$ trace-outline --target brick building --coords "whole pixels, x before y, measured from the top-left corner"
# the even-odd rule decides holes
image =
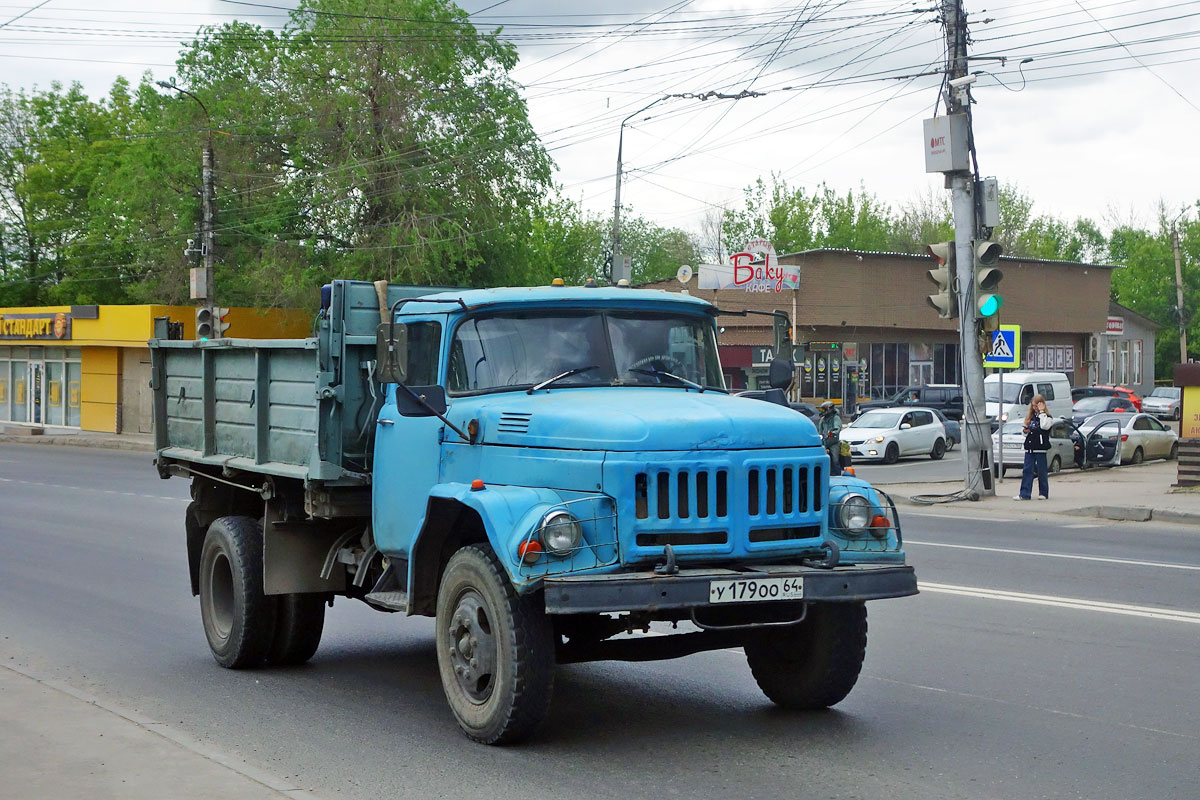
[[[811,400],[832,399],[839,402],[887,396],[910,384],[957,383],[960,377],[957,319],[941,320],[926,299],[936,289],[926,273],[934,264],[929,256],[822,249],[779,256],[779,264],[799,266],[801,283],[795,292],[796,320],[795,351],[801,395]],[[997,292],[1004,298],[1000,322],[1022,325],[1022,354],[1067,375],[1073,385],[1087,385],[1102,370],[1089,362],[1095,355],[1095,337],[1104,335],[1110,314],[1110,282],[1113,265],[1002,257],[999,265],[1004,276]],[[765,386],[766,365],[774,354],[771,321],[764,316],[723,316],[719,317],[721,354],[728,384],[737,389]],[[684,286],[674,279],[655,282],[645,287],[688,292],[728,310],[792,311],[793,291],[748,291],[744,289],[699,290],[698,273]],[[1153,382],[1153,336],[1143,347],[1141,375]]]

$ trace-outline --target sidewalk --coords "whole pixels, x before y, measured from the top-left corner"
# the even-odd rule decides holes
[[[149,434],[112,434],[87,431],[65,431],[60,429],[34,435],[30,432],[34,429],[23,426],[0,424],[0,443],[11,444],[42,445],[62,445],[80,447],[92,447],[142,452],[154,452],[153,436]]]
[[[933,495],[954,492],[963,486],[961,481],[941,483],[897,483],[882,487],[898,504],[936,511],[942,509],[959,513],[969,509],[1035,516],[1063,514],[1097,517],[1114,520],[1175,522],[1195,525],[1200,534],[1200,491],[1173,489],[1177,471],[1177,463],[1163,461],[1140,465],[1086,471],[1069,470],[1050,476],[1050,498],[1046,500],[1013,501],[1020,488],[1020,475],[1011,471],[997,486],[996,496],[984,498],[976,502],[964,501],[929,506],[915,503],[910,499],[915,495]]]
[[[315,795],[238,762],[234,757],[213,751],[164,725],[88,697],[67,686],[51,681],[43,682],[17,669],[0,666],[0,796],[34,800],[87,797],[91,800],[146,800],[170,797],[176,800],[278,800]]]

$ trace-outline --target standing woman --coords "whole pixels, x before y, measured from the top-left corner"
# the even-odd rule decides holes
[[[1053,420],[1047,411],[1045,398],[1039,394],[1032,398],[1025,420],[1023,432],[1026,436],[1024,446],[1025,451],[1020,492],[1014,500],[1030,500],[1034,476],[1036,473],[1039,489],[1039,499],[1048,499],[1048,481],[1047,452],[1050,446],[1049,431],[1053,424]]]

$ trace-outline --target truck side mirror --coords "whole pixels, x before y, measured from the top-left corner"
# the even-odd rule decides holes
[[[769,386],[773,388],[786,390],[791,385],[794,378],[794,364],[790,359],[776,358],[771,361],[769,366],[768,381]]]
[[[377,329],[377,355],[375,371],[375,377],[381,384],[405,382],[407,373],[407,329],[405,324],[397,322],[393,324],[381,323]]]

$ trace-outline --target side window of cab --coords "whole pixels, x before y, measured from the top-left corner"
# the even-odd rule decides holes
[[[439,322],[414,322],[406,324],[407,334],[407,372],[406,383],[411,386],[430,386],[437,383],[442,328]]]

